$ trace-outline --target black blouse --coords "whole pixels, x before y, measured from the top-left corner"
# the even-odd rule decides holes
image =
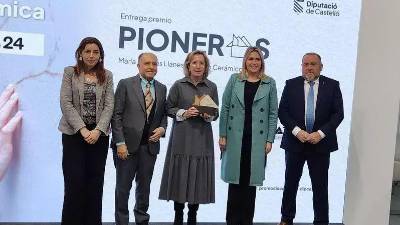
[[[244,92],[245,112],[245,116],[244,125],[243,136],[251,139],[252,121],[252,107],[256,92],[257,92],[260,82],[260,80],[256,82],[252,82],[246,81],[245,84]]]

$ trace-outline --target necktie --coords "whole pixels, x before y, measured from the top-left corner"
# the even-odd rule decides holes
[[[314,117],[314,91],[313,84],[314,86],[314,81],[310,81],[309,84],[310,86],[307,98],[306,115],[306,131],[310,133],[312,131],[314,123],[315,118]]]
[[[148,119],[149,116],[152,108],[152,106],[154,102],[153,98],[151,94],[150,87],[150,83],[149,81],[146,85],[145,91],[144,96],[145,94],[145,103],[147,119]]]

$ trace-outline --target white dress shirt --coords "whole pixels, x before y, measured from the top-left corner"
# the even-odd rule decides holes
[[[307,98],[310,88],[310,86],[309,81],[305,80],[304,81],[304,90],[305,96],[304,94],[305,106],[305,114],[304,112],[305,118],[306,116],[307,105],[308,103]],[[316,100],[317,102],[319,83],[319,78],[317,78],[314,82],[313,88],[314,94],[314,118],[315,118]],[[292,131],[293,136],[297,136],[298,132],[301,131],[301,127],[300,129],[297,125]],[[320,130],[316,131],[320,134],[321,138],[324,138],[326,135]],[[306,118],[303,120],[306,121]]]

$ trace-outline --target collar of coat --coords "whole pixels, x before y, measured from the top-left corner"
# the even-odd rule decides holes
[[[188,82],[192,84],[193,84],[192,80],[188,77],[185,77],[179,80],[182,84],[183,83]],[[211,82],[206,78],[203,79],[203,80],[199,82],[200,83],[198,84],[203,83],[208,87],[211,87]]]
[[[265,74],[264,73],[260,79],[262,83],[270,83],[271,80],[270,77]],[[238,74],[237,77],[239,81],[243,82],[247,81],[248,77],[247,75],[241,76],[241,74]]]

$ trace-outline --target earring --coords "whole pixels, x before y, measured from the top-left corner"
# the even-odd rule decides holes
[[[82,61],[82,56],[81,57],[80,55],[79,60]]]
[[[100,57],[99,62],[102,62],[102,59]]]

